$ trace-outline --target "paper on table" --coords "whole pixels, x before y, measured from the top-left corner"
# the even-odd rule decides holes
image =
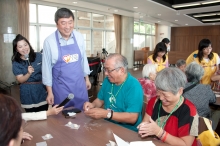
[[[41,137],[45,140],[47,140],[52,138],[54,137],[50,134],[45,134],[47,135]]]
[[[36,146],[47,146],[47,143],[45,141],[43,142],[36,143]]]
[[[130,142],[130,146],[155,146],[155,144],[151,141],[133,141],[135,142]]]
[[[117,144],[117,146],[129,146],[129,143],[126,142],[119,137],[113,133],[115,139]]]
[[[151,141],[138,141],[130,142],[130,144],[126,142],[122,139],[113,133],[115,139],[117,144],[117,146],[147,146],[145,145],[150,146],[155,146],[155,144]]]

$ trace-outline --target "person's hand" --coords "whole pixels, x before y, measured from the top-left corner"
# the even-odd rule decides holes
[[[48,93],[46,100],[48,104],[53,105],[54,103],[54,95],[52,93]]]
[[[34,68],[32,66],[28,66],[28,74],[30,74],[30,75],[34,72]]]
[[[141,123],[138,127],[139,131],[137,132],[142,136],[140,137],[144,137],[152,135],[157,135],[160,130],[160,128],[157,124],[157,123],[152,120],[150,116],[149,122],[145,122]]]
[[[87,90],[91,89],[91,84],[89,80],[87,78],[86,82],[86,86]]]
[[[23,132],[22,137],[23,140],[32,140],[33,136],[26,132]]]
[[[88,111],[90,109],[94,108],[94,105],[93,104],[89,102],[85,102],[83,107],[84,111]]]
[[[91,117],[95,119],[107,118],[105,117],[107,117],[108,111],[104,109],[100,108],[94,108],[90,109],[84,112],[86,115]]]
[[[64,106],[57,108],[58,105],[56,105],[54,106],[47,111],[47,116],[54,115],[56,115],[63,110]]]
[[[140,127],[145,125],[146,124],[150,122],[141,122],[137,127],[137,129],[140,129]]]

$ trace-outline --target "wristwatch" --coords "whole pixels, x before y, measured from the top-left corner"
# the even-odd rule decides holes
[[[107,119],[111,120],[113,115],[113,111],[110,109],[108,109]]]

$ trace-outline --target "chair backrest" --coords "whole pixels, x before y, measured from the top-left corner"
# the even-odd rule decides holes
[[[145,114],[147,103],[147,98],[144,94],[143,98],[143,102],[142,111],[142,119],[143,119]]]
[[[204,131],[208,130],[208,129],[204,121],[203,117],[199,117],[199,123],[198,127],[199,125],[198,130],[198,134],[200,134]]]
[[[134,61],[144,61],[144,53],[146,53],[142,50],[134,50]]]

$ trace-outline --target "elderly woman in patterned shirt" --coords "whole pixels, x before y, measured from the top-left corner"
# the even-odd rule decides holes
[[[142,72],[142,74],[143,78],[138,79],[138,80],[142,86],[144,92],[145,100],[146,101],[148,102],[151,98],[156,96],[156,87],[154,82],[156,75],[156,73],[157,65],[153,64],[146,64],[143,69]]]

